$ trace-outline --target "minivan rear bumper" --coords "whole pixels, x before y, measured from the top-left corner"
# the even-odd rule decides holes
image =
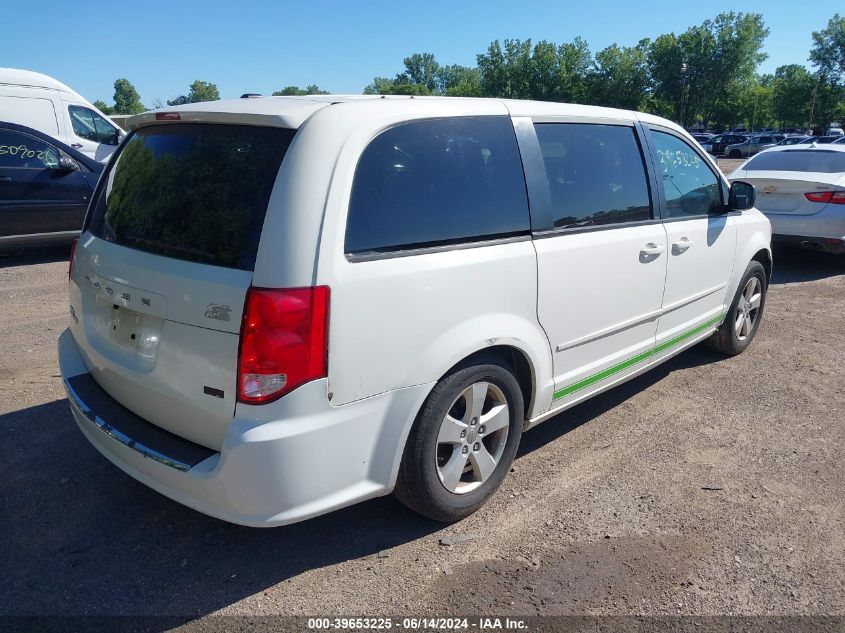
[[[265,527],[289,524],[391,492],[405,442],[415,415],[434,383],[392,391],[335,408],[328,402],[326,380],[309,382],[275,403],[259,406],[239,405],[220,452],[215,452],[163,431],[123,408],[92,381],[70,329],[59,337],[58,347],[61,372],[76,423],[95,448],[126,473],[169,498],[211,516],[242,525]]]

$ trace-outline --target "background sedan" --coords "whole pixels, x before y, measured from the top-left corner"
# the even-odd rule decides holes
[[[773,241],[792,243],[805,248],[845,254],[845,144],[828,144],[821,146],[808,145],[781,146],[760,153],[737,168],[729,177],[730,181],[739,180],[753,184],[757,191],[755,206],[768,217],[772,224]]]

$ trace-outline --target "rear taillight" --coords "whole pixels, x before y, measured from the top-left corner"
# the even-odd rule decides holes
[[[807,199],[812,202],[839,204],[845,204],[845,191],[824,191],[820,192],[809,192],[804,194]]]
[[[249,288],[246,296],[240,341],[238,375],[238,400],[245,403],[260,404],[275,400],[303,384],[327,375],[327,336],[329,305],[329,289],[326,285],[308,288],[286,289]]]
[[[180,113],[176,112],[159,112],[155,114],[155,120],[177,120],[175,121],[181,120]]]
[[[68,282],[71,278],[74,259],[78,238],[75,238],[72,242],[70,251],[68,273]]]

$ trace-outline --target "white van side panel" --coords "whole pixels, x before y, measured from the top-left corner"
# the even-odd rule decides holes
[[[333,405],[340,405],[396,389],[438,381],[453,365],[475,352],[496,344],[520,349],[530,364],[535,385],[531,416],[549,409],[553,387],[549,342],[537,320],[537,273],[535,245],[528,240],[367,261],[350,262],[343,252],[349,198],[359,156],[369,142],[383,130],[405,121],[434,117],[493,115],[507,115],[507,110],[501,102],[483,101],[428,102],[421,100],[410,109],[385,100],[373,108],[355,108],[353,104],[339,104],[316,113],[301,130],[303,142],[311,126],[322,129],[321,162],[335,171],[327,196],[314,283],[331,287],[328,371],[328,387]],[[300,255],[303,264],[283,264],[284,248],[264,249],[268,234],[266,222],[254,283],[265,280],[267,269],[293,282],[305,282],[304,275],[294,279],[279,271],[287,265],[300,271],[307,258]],[[325,175],[311,172],[306,184],[319,190]],[[305,209],[311,214],[318,202],[315,194]],[[339,138],[335,130],[349,131],[349,138]],[[335,165],[326,164],[333,155],[338,157]],[[302,192],[300,202],[305,203],[308,194]],[[337,147],[333,154],[327,147]]]
[[[8,89],[0,89],[0,120],[10,122],[29,127],[45,133],[57,138],[60,134],[55,105],[52,99],[46,96],[29,96],[4,94]]]
[[[438,380],[453,366],[468,356],[489,346],[504,345],[517,348],[527,356],[533,374],[541,380],[534,409],[547,410],[551,400],[551,360],[548,341],[538,324],[536,315],[537,283],[536,256],[532,242],[527,241],[354,263],[337,260],[331,275],[336,284],[332,287],[329,345],[329,385],[333,404],[340,404],[399,388]]]

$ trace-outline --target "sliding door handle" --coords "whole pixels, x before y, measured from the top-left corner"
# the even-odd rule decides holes
[[[664,246],[661,244],[652,243],[648,243],[640,250],[640,254],[646,256],[657,256],[661,254],[664,250]]]
[[[694,242],[686,237],[682,237],[681,239],[677,241],[672,244],[672,250],[673,254],[681,254],[690,248],[694,243]]]

